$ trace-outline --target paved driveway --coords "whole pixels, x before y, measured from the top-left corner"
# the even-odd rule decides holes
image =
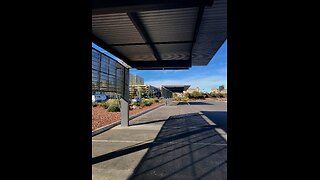
[[[227,180],[227,153],[226,102],[213,102],[209,101],[205,103],[184,103],[174,106],[164,106],[141,116],[130,122],[131,127],[123,127],[119,126],[93,137],[92,144],[93,149],[92,160],[93,179],[206,179]]]

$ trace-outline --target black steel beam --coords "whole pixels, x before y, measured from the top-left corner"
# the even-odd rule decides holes
[[[99,46],[107,51],[120,59],[129,65],[130,65],[130,60],[125,56],[113,48],[102,40],[94,35],[93,33],[92,36],[92,42]]]
[[[154,45],[159,44],[180,44],[189,43],[193,43],[193,41],[169,41],[167,42],[161,42],[145,43],[132,43],[116,44],[108,44],[111,46],[126,46],[141,45],[145,45],[156,44]]]
[[[132,61],[130,64],[132,68],[170,68],[174,69],[177,68],[187,68],[191,67],[191,61],[189,60],[163,60],[161,61]]]
[[[213,2],[213,0],[92,0],[92,14],[95,15],[104,14],[117,13],[138,12],[143,11],[158,10],[167,9],[186,8],[193,7],[208,6],[212,6]]]
[[[197,18],[194,30],[193,38],[193,42],[190,50],[190,59],[192,59],[192,51],[195,43],[197,39],[198,34],[202,19],[204,11],[205,6],[204,8],[204,6],[200,6],[198,11]]]
[[[198,11],[196,23],[193,36],[193,42],[196,42],[196,40],[199,30],[203,15],[204,11],[204,6],[200,6]]]
[[[137,30],[140,34],[142,38],[145,42],[145,43],[149,43],[149,45],[151,48],[153,52],[155,58],[159,61],[161,60],[161,58],[148,33],[144,27],[143,23],[142,22],[137,13],[127,13],[128,16]]]

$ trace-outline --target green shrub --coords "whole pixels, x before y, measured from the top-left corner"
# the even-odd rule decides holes
[[[135,102],[131,105],[140,106],[141,103],[139,102]]]
[[[200,92],[195,91],[191,93],[188,98],[201,99],[205,99],[204,94],[201,92]]]
[[[159,100],[156,98],[152,98],[148,100],[151,101],[153,103],[159,103]]]
[[[145,106],[149,106],[153,104],[152,101],[153,100],[143,100],[142,102]]]
[[[218,96],[216,97],[223,98],[224,96],[224,95],[220,93],[216,95]]]
[[[120,107],[117,105],[112,105],[108,107],[107,111],[110,112],[120,112]]]
[[[187,97],[177,97],[176,96],[175,101],[188,101],[190,99]]]
[[[94,107],[101,106],[105,108],[106,109],[110,106],[105,102],[95,102],[91,105]]]
[[[108,99],[110,100],[106,101],[106,104],[109,106],[113,105],[117,105],[120,106],[120,101],[117,99]]]
[[[159,99],[159,103],[164,103],[164,100],[163,99]]]

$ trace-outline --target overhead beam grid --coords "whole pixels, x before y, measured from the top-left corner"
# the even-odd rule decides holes
[[[193,66],[204,66],[208,64],[226,39],[227,37],[227,0],[155,0],[151,1],[147,0],[110,0],[106,1],[98,0],[93,0],[92,7],[92,42],[114,55],[133,68],[142,69],[187,69]]]

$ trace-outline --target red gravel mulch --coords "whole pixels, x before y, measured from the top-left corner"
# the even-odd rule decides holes
[[[98,106],[96,107],[92,107],[92,130],[105,126],[114,122],[120,121],[120,112],[108,112],[104,107]],[[137,108],[129,111],[129,117],[133,116],[134,115],[145,111],[158,106],[162,105],[164,103],[155,103],[150,106],[146,106],[141,109]]]

